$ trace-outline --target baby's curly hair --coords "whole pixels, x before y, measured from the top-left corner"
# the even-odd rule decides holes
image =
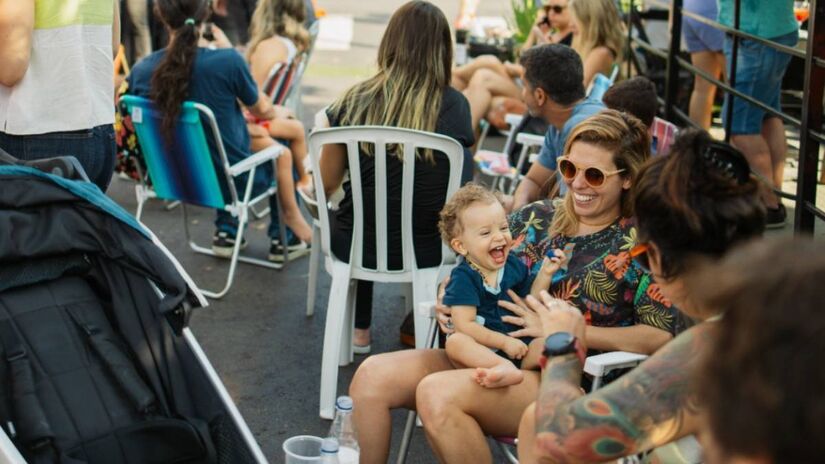
[[[495,202],[501,203],[500,194],[476,183],[469,183],[456,191],[443,207],[439,215],[439,221],[438,225],[442,240],[449,245],[451,240],[461,233],[460,214],[474,203],[481,202],[488,204]]]

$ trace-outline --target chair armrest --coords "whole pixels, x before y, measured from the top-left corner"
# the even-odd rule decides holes
[[[544,136],[540,135],[525,133],[519,133],[516,137],[516,141],[522,145],[537,146],[542,146],[544,142]]]
[[[523,116],[518,114],[508,113],[505,116],[505,122],[509,125],[511,129],[515,129],[521,122],[523,118]]]
[[[634,367],[647,359],[648,355],[619,351],[615,351],[587,357],[583,371],[596,377],[602,377],[609,372],[616,369]]]
[[[436,301],[426,301],[424,302],[420,302],[417,307],[417,311],[418,315],[422,317],[435,318],[436,314],[435,313],[435,307]]]
[[[273,161],[275,160],[283,153],[284,147],[280,145],[276,144],[258,152],[230,166],[229,171],[231,176],[235,177],[256,167],[266,162]]]

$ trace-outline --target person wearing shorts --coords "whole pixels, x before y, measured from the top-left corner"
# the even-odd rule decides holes
[[[776,188],[781,188],[787,147],[786,139],[782,120],[739,98],[728,97],[725,104],[733,104],[731,127],[731,141],[747,158],[753,171],[762,176]],[[783,77],[790,60],[789,55],[752,40],[739,40],[734,88],[780,111],[780,94]],[[741,2],[740,30],[791,47],[798,43],[798,24],[795,19],[792,0],[774,0],[767,2]],[[766,188],[761,195],[767,209],[767,227],[783,227],[787,214],[778,196]],[[734,0],[719,0],[719,22],[732,27],[734,14]],[[732,62],[732,38],[727,35],[724,46],[724,52],[730,66]]]
[[[682,30],[687,50],[690,54],[692,65],[718,79],[723,75],[725,64],[725,57],[722,52],[725,38],[724,33],[695,19],[683,16]],[[689,118],[705,130],[710,128],[712,121],[712,110],[716,92],[716,85],[697,75],[694,79],[694,85],[690,100],[689,111]],[[718,17],[716,0],[684,0],[683,10],[714,20]]]

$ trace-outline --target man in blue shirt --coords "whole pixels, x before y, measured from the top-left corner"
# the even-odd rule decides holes
[[[556,43],[533,47],[522,53],[521,62],[524,68],[523,77],[523,98],[532,116],[543,118],[549,125],[541,151],[515,192],[512,209],[517,209],[526,204],[539,199],[544,188],[555,173],[557,157],[561,156],[568,134],[577,124],[604,109],[604,105],[599,101],[586,99],[583,81],[583,65],[579,56],[573,49]]]

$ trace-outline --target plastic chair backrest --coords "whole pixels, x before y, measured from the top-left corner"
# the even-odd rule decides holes
[[[431,149],[437,157],[442,152],[449,160],[450,174],[446,192],[447,199],[459,188],[463,165],[464,149],[456,140],[442,135],[405,129],[375,126],[351,126],[316,130],[309,137],[309,151],[313,164],[318,205],[327,205],[327,197],[320,186],[324,185],[319,163],[322,146],[330,144],[342,144],[346,146],[349,168],[349,176],[354,207],[353,235],[349,261],[351,268],[361,274],[398,274],[399,279],[417,268],[413,246],[413,196],[415,165],[420,161],[415,154],[417,149]],[[388,270],[387,253],[388,249],[387,214],[375,214],[376,268],[372,269],[364,267],[362,260],[363,241],[365,225],[360,165],[360,150],[359,144],[363,142],[373,144],[375,161],[374,176],[376,192],[387,192],[387,162],[389,157],[396,156],[387,152],[387,144],[399,144],[403,153],[402,196],[401,203],[401,222],[403,270]],[[322,248],[325,254],[335,259],[330,252],[330,223],[328,214],[323,214],[323,208],[320,217],[322,236]],[[375,194],[375,212],[387,211],[387,195]],[[442,264],[446,263],[452,252],[446,245],[442,244]]]
[[[145,159],[152,185],[157,197],[168,200],[177,200],[187,203],[219,209],[224,209],[228,202],[223,195],[219,178],[200,116],[204,116],[209,123],[224,169],[224,179],[229,166],[214,115],[205,105],[192,102],[184,102],[174,130],[174,136],[168,144],[162,132],[162,115],[151,100],[131,95],[124,95],[121,100],[125,105],[131,117]],[[233,182],[226,182],[233,203],[238,198]]]

